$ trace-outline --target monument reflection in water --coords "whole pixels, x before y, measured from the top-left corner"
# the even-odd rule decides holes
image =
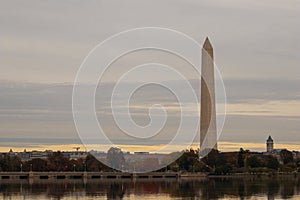
[[[130,180],[126,181],[106,180],[108,181],[89,181],[85,184],[82,180],[74,181],[50,182],[48,181],[30,184],[26,181],[17,183],[0,183],[0,198],[5,199],[85,199],[130,199],[134,197],[136,199],[172,199],[176,198],[183,199],[187,198],[196,199],[246,199],[253,197],[256,199],[300,199],[300,183],[297,177],[292,176],[290,177],[268,178],[248,177],[250,178],[219,178],[191,180],[175,180],[163,181],[139,180],[136,182]]]

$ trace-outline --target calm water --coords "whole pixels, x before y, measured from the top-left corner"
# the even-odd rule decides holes
[[[222,199],[300,199],[300,184],[299,179],[294,177],[272,178],[251,178],[218,178],[191,180],[167,180],[161,181],[139,180],[135,182],[131,181],[89,181],[85,183],[81,181],[65,181],[32,183],[30,184],[26,181],[16,183],[0,182],[0,199],[144,199]]]

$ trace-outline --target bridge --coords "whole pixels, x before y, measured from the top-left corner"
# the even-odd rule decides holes
[[[77,179],[88,180],[92,179],[95,180],[120,179],[127,179],[131,180],[142,179],[172,179],[198,177],[204,177],[208,175],[204,173],[191,173],[169,172],[160,172],[138,173],[112,172],[54,172],[39,172],[31,171],[29,172],[0,172],[0,181],[11,180],[73,180]]]

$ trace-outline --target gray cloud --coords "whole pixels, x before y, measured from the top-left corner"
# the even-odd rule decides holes
[[[272,79],[266,78],[264,79],[248,79],[244,80],[238,79],[229,79],[224,81],[226,88],[228,103],[254,103],[258,100],[268,101],[285,100],[300,100],[300,87],[299,89],[300,79]]]
[[[62,138],[73,140],[79,140],[73,122],[71,106],[72,85],[68,84],[45,84],[29,83],[7,82],[2,81],[0,85],[0,90],[1,94],[0,99],[0,138],[39,138],[42,140],[48,138],[56,140],[59,143]],[[235,141],[237,140],[246,141],[250,139],[257,141],[263,137],[262,132],[268,134],[270,130],[279,139],[294,141],[297,136],[296,132],[299,128],[299,122],[300,118],[291,116],[279,117],[281,116],[254,116],[256,115],[248,116],[249,112],[244,115],[228,115],[222,137],[223,140]],[[225,80],[228,100],[229,103],[254,103],[258,100],[270,101],[279,100],[299,100],[299,92],[297,86],[297,80],[266,80],[262,79],[253,81],[249,80]],[[173,96],[164,95],[164,90],[159,90],[155,87],[150,87],[145,91],[133,96],[132,108],[133,119],[140,124],[145,124],[149,120],[148,115],[148,110],[149,106],[155,103],[160,103],[168,107],[176,106],[176,100]],[[107,93],[98,91],[110,91],[113,86],[112,82],[101,85],[101,90],[98,88],[96,106],[99,113],[99,118],[104,127],[111,135],[112,140],[120,141],[120,134],[118,129],[113,122],[111,116],[111,112],[109,109],[110,97]],[[169,115],[168,128],[164,130],[165,139],[171,136],[176,129],[178,117],[180,113],[170,110]],[[195,80],[191,80],[192,85],[197,89],[198,82]],[[283,132],[288,132],[289,136],[282,136]],[[164,137],[156,139],[156,141],[163,140]]]
[[[155,3],[149,0],[109,1],[67,1],[60,1],[56,0],[42,1],[31,0],[24,2],[12,0],[1,2],[0,13],[0,80],[7,80],[0,82],[0,138],[7,138],[67,138],[73,138],[78,139],[72,119],[71,106],[72,83],[79,67],[84,58],[93,47],[111,35],[130,28],[149,26],[160,26],[182,31],[201,43],[206,36],[210,37],[214,46],[216,62],[225,80],[225,84],[228,97],[228,103],[232,104],[243,103],[254,103],[258,101],[272,101],[299,100],[300,96],[299,86],[299,78],[300,70],[299,66],[300,38],[299,20],[300,16],[300,2],[296,0],[285,2],[278,0],[218,1],[204,0],[206,1],[184,0],[176,1],[166,0]],[[295,131],[299,129],[297,117],[231,115],[228,118],[222,138],[226,140],[253,141],[262,141],[262,132],[272,131],[278,139],[294,141],[298,139]],[[169,106],[173,105],[170,98],[154,98],[160,95],[158,91],[149,90],[147,95],[140,95],[135,103],[151,103],[155,101],[162,101]],[[147,52],[124,59],[119,63],[118,67],[151,60],[145,56]],[[181,65],[180,61],[163,54],[162,58],[171,65]],[[143,116],[147,114],[147,109],[132,109],[137,116]],[[105,102],[109,102],[109,96],[100,96]],[[108,83],[103,88],[107,90],[113,86]],[[159,58],[153,54],[150,54],[151,58]],[[103,104],[96,107],[101,111]],[[106,80],[111,80],[113,76],[108,76]],[[191,81],[195,86],[198,81]],[[140,118],[142,124],[144,119]],[[286,132],[290,133],[287,137]]]
[[[216,61],[220,68],[223,76],[227,78],[278,78],[282,77],[296,79],[299,73],[299,58],[298,54],[300,50],[299,9],[299,1],[293,0],[286,4],[279,1],[250,1],[246,3],[238,1],[221,2],[217,1],[173,1],[167,0],[161,1],[157,4],[147,0],[140,1],[87,1],[83,2],[77,1],[28,1],[23,5],[13,0],[2,2],[0,10],[0,40],[1,44],[0,49],[1,55],[0,64],[1,70],[0,79],[17,80],[36,82],[72,82],[83,59],[94,46],[111,35],[130,28],[149,26],[160,26],[179,30],[189,35],[201,43],[206,36],[210,36],[216,51]]]

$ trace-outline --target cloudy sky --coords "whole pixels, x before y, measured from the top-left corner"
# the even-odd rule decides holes
[[[72,87],[78,69],[86,55],[98,44],[110,36],[128,29],[140,27],[165,27],[185,33],[201,44],[208,35],[215,49],[215,61],[219,68],[225,84],[227,96],[227,115],[225,125],[220,140],[220,149],[225,150],[236,150],[243,145],[250,149],[261,150],[268,135],[272,135],[278,148],[286,147],[300,150],[299,144],[300,116],[300,2],[296,0],[283,1],[277,0],[249,0],[245,1],[231,0],[223,1],[169,0],[155,1],[137,0],[117,1],[113,0],[101,1],[92,0],[84,1],[75,0],[19,1],[12,0],[8,1],[1,0],[0,15],[0,150],[6,151],[10,148],[39,148],[51,145],[56,148],[62,148],[61,144],[73,144],[64,146],[71,150],[75,143],[80,143],[72,117]],[[116,63],[115,67],[121,67],[129,63],[142,63],[156,58],[172,63],[175,58],[159,55],[155,52],[143,52],[134,54]],[[155,94],[150,92],[148,100],[160,94],[154,87]],[[100,115],[100,119],[107,120]],[[105,86],[110,87],[109,82]]]

